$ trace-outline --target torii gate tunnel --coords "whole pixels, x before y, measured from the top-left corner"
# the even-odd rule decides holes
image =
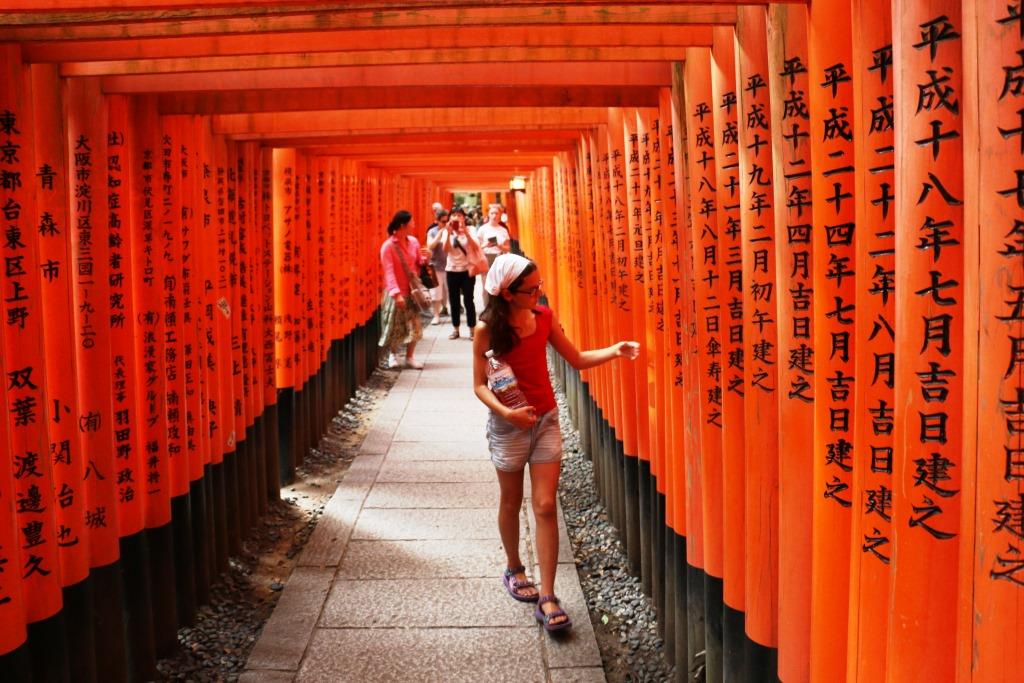
[[[426,226],[432,201],[450,204],[455,190],[505,198],[514,237],[545,274],[547,297],[581,348],[633,337],[643,342],[639,361],[580,373],[558,365],[604,500],[650,597],[681,679],[702,656],[707,681],[1020,681],[1024,675],[1024,5],[1021,0],[815,0],[793,3],[419,0],[210,0],[4,0],[0,13],[0,147],[2,402],[0,433],[0,669],[17,679],[146,679],[209,594],[210,584],[325,425],[377,363],[378,249],[390,214],[405,207]],[[525,191],[509,191],[512,176],[525,177]]]

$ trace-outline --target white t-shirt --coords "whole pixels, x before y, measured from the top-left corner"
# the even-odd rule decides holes
[[[450,249],[447,253],[447,258],[445,268],[446,271],[455,272],[464,272],[468,270],[469,262],[467,241],[472,238],[466,235],[456,238],[446,230],[444,238],[449,242]],[[459,246],[456,246],[456,239],[457,239]]]
[[[501,246],[510,239],[507,229],[499,225],[494,227],[489,223],[478,228],[476,237],[484,253],[497,255],[503,252]],[[490,242],[491,238],[494,238],[494,242]]]

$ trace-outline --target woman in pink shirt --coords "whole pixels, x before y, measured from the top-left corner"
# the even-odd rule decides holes
[[[398,210],[387,227],[389,237],[381,244],[380,255],[384,284],[384,293],[381,306],[381,334],[379,346],[389,349],[388,367],[397,368],[403,366],[397,351],[402,344],[406,344],[405,364],[412,369],[422,369],[423,363],[414,358],[415,345],[422,337],[422,322],[416,306],[410,299],[409,279],[405,272],[418,273],[420,267],[429,257],[429,250],[420,247],[418,240],[410,234],[415,227],[412,214],[405,210]]]

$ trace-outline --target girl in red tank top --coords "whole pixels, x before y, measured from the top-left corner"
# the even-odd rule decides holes
[[[638,343],[622,341],[602,349],[579,351],[565,335],[552,310],[539,304],[543,283],[536,265],[522,256],[503,254],[496,258],[487,274],[485,289],[491,296],[478,324],[474,341],[474,389],[477,396],[491,411],[487,435],[500,486],[499,530],[508,561],[503,582],[511,597],[524,602],[539,602],[534,615],[549,632],[571,627],[571,620],[561,608],[553,590],[558,557],[557,494],[561,455],[561,440],[555,398],[547,368],[546,348],[549,343],[576,370],[591,368],[619,357],[634,359],[639,351]],[[526,577],[519,551],[519,516],[523,495],[524,465],[530,464],[532,503],[536,521],[536,545],[541,577],[539,592]],[[487,350],[508,363],[530,405],[513,410],[503,405],[487,386],[486,357]]]

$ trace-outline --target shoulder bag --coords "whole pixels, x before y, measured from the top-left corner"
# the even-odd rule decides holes
[[[431,300],[429,291],[423,284],[419,277],[412,273],[407,262],[406,256],[401,248],[397,248],[398,255],[409,284],[411,303],[420,311],[425,311],[430,309]],[[394,245],[392,248],[396,249]]]
[[[479,244],[470,236],[466,243],[470,245],[467,253],[468,263],[468,273],[470,277],[486,274],[489,268],[489,263]]]

